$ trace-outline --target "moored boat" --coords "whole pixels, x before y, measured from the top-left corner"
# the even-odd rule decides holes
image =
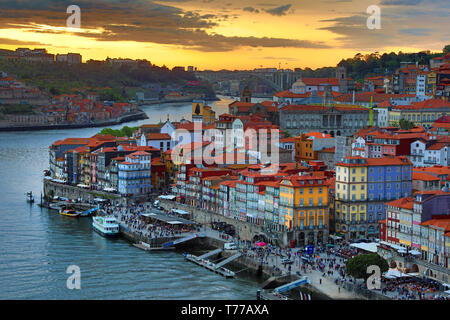
[[[105,237],[115,237],[119,235],[120,234],[119,225],[114,217],[110,216],[94,216],[92,225],[94,230],[95,231]]]
[[[80,213],[72,209],[61,209],[59,213],[62,215],[72,217],[79,217],[80,215]]]

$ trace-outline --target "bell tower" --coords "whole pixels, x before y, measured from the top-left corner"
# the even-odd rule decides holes
[[[342,93],[347,93],[348,89],[348,85],[346,69],[344,66],[337,66],[336,71],[336,78],[338,79],[339,87],[339,92]]]
[[[250,90],[248,86],[246,84],[241,92],[240,97],[240,102],[247,102],[251,103],[251,99],[252,95]]]

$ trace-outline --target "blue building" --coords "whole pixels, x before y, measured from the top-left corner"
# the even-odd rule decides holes
[[[368,184],[367,197],[368,203],[367,207],[368,223],[377,222],[386,218],[386,214],[384,202],[410,196],[412,195],[412,163],[405,157],[398,157],[392,158],[371,159],[368,164]]]

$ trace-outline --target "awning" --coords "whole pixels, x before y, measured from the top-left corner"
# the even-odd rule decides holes
[[[162,195],[158,197],[159,199],[172,200],[176,199],[176,196],[174,195]]]
[[[356,243],[350,244],[350,246],[366,251],[375,253],[377,252],[377,248],[378,244],[374,242],[370,243]]]
[[[183,210],[176,209],[172,209],[172,212],[177,214],[184,215],[189,215],[190,213]]]
[[[411,250],[409,253],[413,255],[420,255],[421,253],[419,251],[415,250]]]
[[[178,221],[168,221],[167,223],[174,225],[175,224],[184,224],[182,222]]]
[[[109,191],[116,191],[116,189],[114,188],[104,188],[103,190],[108,192]]]

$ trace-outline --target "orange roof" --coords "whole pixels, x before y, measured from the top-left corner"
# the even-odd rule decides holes
[[[422,172],[413,171],[412,176],[413,180],[430,181],[439,181],[441,180],[437,177],[431,174]]]
[[[390,157],[376,158],[364,158],[359,156],[356,156],[352,157],[345,157],[345,159],[365,159],[366,163],[365,164],[353,163],[346,163],[342,162],[336,163],[336,166],[345,166],[349,167],[356,166],[373,166],[394,165],[410,165],[412,164],[409,159],[405,156]]]
[[[89,138],[67,138],[63,140],[59,140],[53,143],[54,146],[61,145],[72,145],[83,144],[87,144],[91,141],[90,140]]]
[[[295,141],[295,137],[290,137],[286,138],[280,139],[280,142],[283,143],[294,143]]]
[[[422,226],[432,226],[440,228],[447,232],[448,231],[450,231],[450,219],[432,219],[425,222],[421,223]]]
[[[433,165],[435,166],[427,167],[416,167],[415,166],[414,171],[421,171],[435,174],[436,175],[450,175],[450,168],[449,166]]]
[[[131,156],[146,155],[150,155],[150,154],[144,151],[139,151],[135,152],[127,156]]]
[[[317,139],[327,138],[331,138],[333,137],[329,134],[327,134],[319,132],[309,132],[304,134],[310,137],[313,137]]]
[[[150,134],[146,134],[145,136],[147,140],[170,140],[171,138],[169,134],[165,133],[148,133]]]
[[[389,202],[385,203],[385,205],[389,206],[411,210],[413,209],[414,199],[411,197],[405,197]]]

